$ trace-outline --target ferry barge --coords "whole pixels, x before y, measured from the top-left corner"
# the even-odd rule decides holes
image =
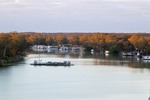
[[[32,62],[31,65],[39,66],[43,66],[41,65],[46,66],[72,66],[73,64],[72,65],[70,61],[58,62],[53,62],[47,61],[49,62],[43,62],[35,60],[33,64]]]

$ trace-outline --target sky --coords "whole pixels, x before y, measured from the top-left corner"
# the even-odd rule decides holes
[[[14,31],[21,32],[122,32],[126,33],[131,32],[145,32],[149,33],[150,31],[150,0],[0,0],[0,32],[10,32]]]

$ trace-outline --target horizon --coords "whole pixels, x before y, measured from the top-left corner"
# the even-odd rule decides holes
[[[70,32],[92,32],[115,33],[150,33],[150,27],[149,29],[150,23],[150,0],[70,0],[72,1],[64,0],[1,0],[0,3],[0,15],[1,13],[0,20],[1,23],[0,28],[0,32],[2,32],[6,33],[14,31],[23,32],[47,32],[45,33],[51,32],[49,33]]]
[[[102,34],[150,34],[150,33],[146,32],[125,32],[127,33],[123,32],[20,32],[16,31],[13,31],[9,32],[0,32],[0,34],[5,33],[3,34],[8,33],[36,33],[34,34],[38,33],[43,34],[41,33],[46,34],[70,34],[75,33],[88,34],[93,34],[97,33]]]

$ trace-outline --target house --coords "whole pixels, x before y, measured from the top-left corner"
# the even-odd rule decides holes
[[[54,46],[48,46],[47,49],[48,52],[58,52],[58,47]]]

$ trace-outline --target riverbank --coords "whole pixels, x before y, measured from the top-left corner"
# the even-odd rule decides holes
[[[24,56],[26,55],[16,55],[18,56],[10,57],[6,56],[0,57],[0,67],[3,66],[8,66],[13,64],[24,60]]]

